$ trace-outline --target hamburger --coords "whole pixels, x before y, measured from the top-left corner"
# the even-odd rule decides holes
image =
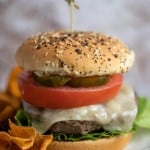
[[[134,52],[129,49],[119,40],[104,34],[92,32],[81,32],[77,31],[72,33],[60,31],[61,32],[55,32],[39,33],[24,41],[17,51],[16,56],[17,64],[25,70],[19,75],[19,85],[23,98],[23,108],[30,116],[32,120],[32,126],[36,128],[40,134],[53,134],[54,140],[48,149],[55,150],[76,150],[80,149],[95,150],[119,150],[123,149],[130,139],[133,125],[137,112],[137,105],[134,90],[123,81],[123,73],[128,71],[133,65],[135,57]]]

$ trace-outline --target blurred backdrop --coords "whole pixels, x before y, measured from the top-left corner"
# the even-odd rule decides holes
[[[150,12],[149,5],[150,7],[150,0],[86,0],[75,0],[80,6],[80,10],[76,10],[75,17],[75,28],[78,30],[87,30],[106,33],[116,37],[122,40],[129,48],[134,50],[136,54],[136,60],[135,64],[133,68],[130,72],[125,74],[126,80],[132,84],[136,90],[139,95],[150,96],[150,71],[149,67],[150,61]],[[7,76],[11,69],[15,64],[14,54],[20,44],[24,40],[28,37],[38,32],[42,32],[50,30],[69,30],[69,11],[67,3],[63,0],[29,0],[31,1],[23,0],[0,0],[0,89],[4,89],[6,84]]]

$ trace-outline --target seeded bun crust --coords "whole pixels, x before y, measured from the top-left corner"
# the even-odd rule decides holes
[[[96,140],[97,141],[89,140],[85,141],[71,142],[56,142],[58,141],[51,142],[53,143],[49,145],[48,150],[123,150],[130,140],[131,138],[131,134],[126,134],[123,136],[117,136],[113,138]]]
[[[129,50],[122,42],[116,39],[106,35],[98,33],[88,32],[75,32],[71,33],[67,32],[47,32],[49,33],[38,34],[28,39],[21,45],[16,54],[16,59],[18,64],[26,70],[28,71],[32,71],[36,72],[39,76],[43,74],[54,75],[80,76],[82,77],[86,76],[101,75],[119,73],[125,72],[129,70],[133,64],[135,55],[133,51]]]

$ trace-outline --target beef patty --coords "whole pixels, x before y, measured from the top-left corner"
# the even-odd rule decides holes
[[[51,126],[50,131],[50,132],[55,133],[73,134],[80,134],[82,135],[93,131],[98,130],[101,128],[101,125],[98,123],[94,121],[84,121],[74,120],[71,120],[67,121],[63,121],[57,122]]]

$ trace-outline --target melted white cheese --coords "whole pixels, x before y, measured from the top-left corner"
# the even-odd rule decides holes
[[[123,84],[118,95],[114,98],[105,103],[101,104],[93,105],[82,107],[71,109],[44,109],[38,108],[25,102],[24,103],[24,109],[31,115],[33,126],[37,129],[39,133],[43,133],[49,129],[52,125],[53,124],[59,121],[72,120],[81,120],[96,121],[102,125],[104,129],[111,130],[118,130],[127,131],[131,129],[137,113],[137,104],[136,104],[134,92],[132,88],[124,84]]]

